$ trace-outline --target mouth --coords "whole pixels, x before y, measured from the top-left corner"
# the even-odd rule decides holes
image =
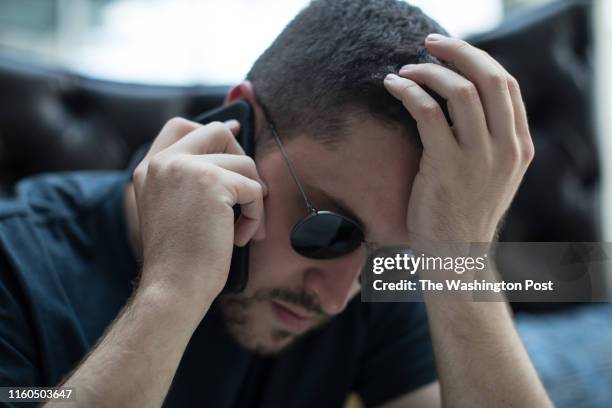
[[[298,334],[303,333],[313,326],[316,321],[316,315],[296,306],[290,305],[280,301],[272,300],[271,303],[272,309],[278,321],[289,331]]]

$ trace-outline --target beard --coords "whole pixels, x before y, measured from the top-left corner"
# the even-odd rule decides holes
[[[224,295],[219,298],[220,311],[228,331],[231,336],[239,345],[245,349],[261,355],[275,355],[287,349],[296,339],[305,333],[297,334],[278,327],[273,322],[273,316],[269,306],[274,299],[298,306],[316,315],[316,322],[306,332],[310,332],[326,323],[330,317],[324,313],[315,296],[302,291],[297,292],[285,289],[275,288],[273,289],[260,289],[252,295],[239,294],[235,295]]]

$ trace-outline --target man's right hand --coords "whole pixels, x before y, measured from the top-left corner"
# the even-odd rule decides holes
[[[259,178],[253,159],[247,156],[234,137],[240,128],[237,121],[225,123],[215,122],[203,125],[176,117],[167,122],[153,143],[148,153],[132,174],[140,229],[143,269],[139,290],[161,290],[177,301],[188,301],[191,308],[198,305],[203,312],[224,287],[229,270],[233,245],[243,246],[252,238],[265,237],[263,201],[265,187]],[[240,204],[242,215],[234,227],[234,204]]]

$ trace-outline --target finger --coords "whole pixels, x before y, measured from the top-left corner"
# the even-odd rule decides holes
[[[481,49],[481,52],[502,70],[506,74],[514,115],[514,123],[520,151],[522,158],[525,163],[530,163],[534,156],[535,150],[529,129],[528,119],[526,109],[518,81],[496,60],[489,54]]]
[[[226,153],[238,155],[246,155],[244,151],[235,138],[230,128],[236,129],[236,125],[230,122],[228,126],[220,122],[213,122],[206,125],[202,125],[182,119],[178,118],[170,121],[162,130],[156,141],[161,140],[157,146],[151,148],[145,157],[136,168],[133,174],[133,179],[138,193],[148,172],[148,167],[151,160],[155,155],[182,154],[189,154],[196,155],[205,154],[210,152],[221,153]],[[158,150],[164,145],[170,142],[171,139],[176,141],[168,145],[164,149]],[[192,131],[183,136],[182,133],[187,129],[192,129]]]
[[[515,128],[519,137],[522,138],[526,135],[530,138],[526,109],[518,81],[494,58],[490,54],[483,50],[480,50],[491,62],[497,65],[499,69],[503,71],[506,76],[509,90],[512,102],[515,122]]]
[[[267,196],[267,187],[260,177],[254,160],[248,156],[244,155],[222,154],[209,154],[200,156],[201,159],[214,164],[220,167],[240,174],[251,179],[255,180],[261,184],[264,197]]]
[[[260,177],[257,170],[255,162],[253,159],[245,155],[217,154],[206,154],[198,157],[198,160],[202,160],[214,164],[219,167],[232,172],[237,173],[243,176],[256,181],[260,184],[262,192],[262,196],[266,197],[268,192],[266,185]],[[264,240],[266,235],[265,224],[265,217],[262,213],[262,219],[255,233],[252,238],[259,240]],[[246,221],[240,221],[240,217],[238,222],[243,223]]]
[[[233,119],[231,119],[224,122],[223,122],[230,130],[234,136],[237,136],[240,130],[240,124],[237,120]]]
[[[232,154],[245,155],[245,153],[228,126],[220,122],[212,122],[208,124],[196,129],[182,138],[178,141],[164,150],[164,153],[186,153],[196,155],[215,153],[227,153]]]
[[[244,246],[252,239],[259,230],[259,236],[265,235],[264,211],[263,202],[263,191],[261,186],[258,182],[233,171],[223,170],[221,177],[224,184],[230,191],[233,201],[241,206],[241,214],[234,228],[234,243],[238,246]]]
[[[186,135],[203,126],[200,124],[180,117],[176,117],[167,121],[158,135],[155,139],[146,155],[133,171],[132,180],[134,182],[136,195],[138,196],[147,172],[148,164],[152,157],[175,143]]]
[[[535,149],[529,129],[527,114],[525,105],[518,81],[494,58],[484,50],[479,51],[494,64],[506,75],[508,87],[512,104],[514,115],[514,122],[516,137],[518,144],[518,150],[521,158],[524,163],[530,163],[533,158]]]
[[[247,156],[243,155],[217,154],[207,154],[209,155],[200,156],[201,159],[214,164],[224,169],[228,170],[257,181],[261,185],[262,191],[262,195],[265,199],[268,193],[268,190],[266,185],[260,177],[256,168],[254,160]],[[262,218],[256,231],[252,238],[258,240],[264,240],[266,235],[265,224],[265,215],[262,213]],[[238,222],[243,223],[246,221],[240,221],[240,217]]]
[[[481,51],[464,41],[435,34],[427,37],[426,46],[429,52],[436,57],[454,64],[465,77],[476,85],[483,104],[488,127],[493,137],[504,138],[514,138],[514,113],[505,73],[495,64],[490,61]]]
[[[438,64],[425,63],[425,64],[403,66],[399,74],[416,82],[427,86],[448,101],[453,125],[456,131],[455,133],[460,143],[475,146],[483,146],[489,143],[489,136],[484,112],[478,92],[474,84],[455,72]]]
[[[437,152],[443,154],[457,145],[457,142],[450,128],[442,110],[436,101],[414,81],[400,77],[394,74],[389,74],[385,79],[384,84],[386,88],[396,99],[400,100],[411,116],[415,119],[417,126],[424,148],[431,152]]]
[[[506,77],[514,115],[514,123],[518,149],[521,158],[524,163],[530,163],[534,155],[534,146],[529,129],[528,121],[525,104],[523,99],[518,81],[494,58],[490,54],[483,50],[479,50],[490,62],[494,64],[503,72]]]
[[[529,129],[527,114],[525,105],[518,81],[508,73],[509,78],[508,81],[508,85],[511,97],[515,118],[515,128],[519,139],[523,139],[527,138],[531,139]]]
[[[172,145],[186,135],[197,129],[202,127],[203,125],[180,117],[176,117],[167,121],[158,135],[155,139],[145,157],[145,160],[166,148]]]

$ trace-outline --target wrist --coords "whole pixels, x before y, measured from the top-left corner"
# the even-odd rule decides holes
[[[143,282],[137,287],[133,303],[140,307],[152,310],[155,315],[162,319],[175,320],[179,321],[195,329],[205,315],[208,311],[215,297],[202,292],[196,300],[194,295],[187,293],[172,285],[168,285],[160,282]]]

